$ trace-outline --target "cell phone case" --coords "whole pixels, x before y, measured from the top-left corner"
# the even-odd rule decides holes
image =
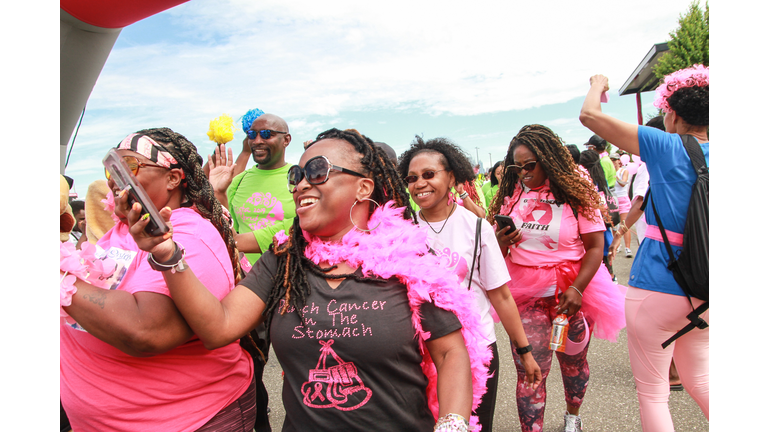
[[[140,204],[142,208],[141,214],[149,213],[150,220],[145,229],[147,233],[155,236],[167,233],[170,229],[161,216],[144,189],[133,174],[123,159],[114,149],[110,149],[102,161],[105,168],[109,171],[111,178],[121,190],[127,190],[130,195],[129,201],[132,199]]]
[[[506,226],[510,226],[512,231],[516,230],[515,224],[514,223],[511,217],[506,216],[502,215],[495,215],[494,218],[496,221],[499,227],[502,228]]]

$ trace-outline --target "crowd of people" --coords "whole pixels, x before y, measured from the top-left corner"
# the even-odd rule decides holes
[[[582,431],[581,409],[590,380],[589,345],[593,336],[613,342],[626,326],[643,431],[674,431],[666,400],[676,384],[685,387],[708,418],[708,329],[695,328],[664,349],[660,345],[683,326],[692,306],[666,266],[666,250],[653,213],[643,212],[649,186],[668,232],[682,233],[694,175],[679,135],[695,136],[708,160],[708,69],[697,66],[668,77],[655,102],[664,112],[662,127],[632,125],[608,116],[600,109],[600,95],[609,89],[605,76],[592,76],[579,120],[594,134],[583,146],[567,145],[551,128],[538,124],[526,125],[511,139],[506,156],[487,171],[488,182],[481,184],[467,154],[451,139],[417,137],[399,157],[391,147],[354,129],[330,129],[307,141],[297,165],[286,162],[285,151],[293,139],[286,120],[254,108],[241,117],[245,138],[239,155],[222,143],[204,158],[186,137],[168,128],[143,129],[127,135],[115,148],[169,230],[159,235],[149,233],[150,214],[106,172],[107,180],[91,187],[105,199],[70,202],[73,219],[61,248],[60,398],[73,431],[271,431],[268,393],[262,379],[272,349],[283,372],[284,431],[316,430],[491,431],[501,378],[495,324],[500,322],[510,339],[517,376],[516,401],[521,431],[542,431],[553,352],[559,363],[564,387],[563,431]],[[623,238],[625,256],[631,257],[632,225],[639,243],[627,287],[618,284],[611,265]],[[609,154],[610,145],[627,154]],[[96,218],[112,218],[106,228]]]

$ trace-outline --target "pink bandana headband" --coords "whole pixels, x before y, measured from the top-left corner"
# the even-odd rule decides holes
[[[668,113],[672,110],[666,99],[671,96],[674,92],[682,88],[697,86],[702,87],[709,85],[709,66],[695,65],[691,67],[679,70],[668,75],[664,79],[664,83],[657,87],[656,92],[656,98],[653,104],[664,112]]]
[[[166,151],[161,150],[162,147],[155,141],[148,136],[134,133],[129,135],[120,142],[115,149],[123,149],[135,152],[166,168],[171,168],[172,165],[178,165],[178,163],[172,155]]]

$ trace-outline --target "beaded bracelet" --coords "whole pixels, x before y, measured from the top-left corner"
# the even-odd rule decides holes
[[[627,233],[630,229],[626,224],[625,220],[622,220],[619,225],[619,227],[616,231],[619,236],[622,236]]]
[[[434,432],[467,432],[469,425],[468,421],[462,416],[458,414],[451,413],[439,418],[434,428]]]
[[[582,298],[583,296],[583,295],[581,291],[577,288],[575,286],[571,285],[571,286],[568,287],[571,288],[572,288],[578,292],[576,293],[579,293]]]
[[[468,196],[468,192],[466,192],[466,191],[459,195],[459,198],[463,199],[462,200],[466,199]]]

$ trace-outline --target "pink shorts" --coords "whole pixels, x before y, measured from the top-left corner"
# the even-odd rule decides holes
[[[624,214],[629,213],[631,206],[631,202],[628,196],[627,196],[618,197],[619,212],[620,214]]]

